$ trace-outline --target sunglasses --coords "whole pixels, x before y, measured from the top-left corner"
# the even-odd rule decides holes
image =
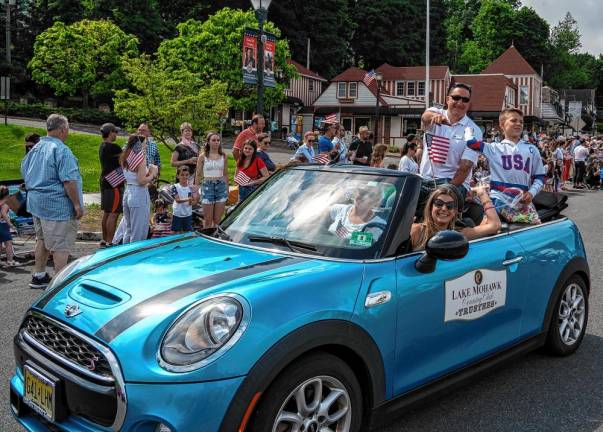
[[[471,99],[468,97],[461,96],[457,95],[450,95],[451,98],[456,102],[457,102],[461,101],[465,103],[469,103]]]
[[[316,142],[316,140],[314,139],[308,139],[307,142],[310,143]]]
[[[439,199],[435,199],[433,202],[433,206],[439,209],[445,206],[448,210],[452,210],[457,208],[457,203],[454,201],[449,201],[447,202]]]

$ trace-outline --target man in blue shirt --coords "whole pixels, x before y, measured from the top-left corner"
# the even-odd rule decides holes
[[[33,216],[36,239],[34,274],[32,276],[31,288],[44,288],[50,283],[50,277],[46,271],[46,266],[49,252],[53,252],[53,257],[55,274],[67,264],[68,256],[75,243],[79,219],[84,215],[82,181],[77,160],[70,149],[64,144],[69,132],[69,124],[67,118],[58,114],[51,114],[47,120],[47,135],[40,140],[25,157],[21,164],[21,173],[25,181],[27,192],[27,209]]]
[[[323,127],[323,135],[319,137],[318,144],[318,153],[321,154],[329,153],[333,150],[333,146],[332,142],[335,132],[335,128],[333,124],[325,124]]]

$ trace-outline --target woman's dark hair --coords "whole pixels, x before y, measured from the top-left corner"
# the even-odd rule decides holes
[[[417,149],[417,144],[414,142],[410,140],[409,140],[405,143],[404,143],[401,149],[401,156],[405,156],[411,148],[412,149]]]
[[[3,185],[1,185],[0,188],[0,199],[2,199],[9,195],[9,190],[7,186]]]
[[[26,143],[30,143],[37,144],[38,143],[40,139],[40,135],[35,133],[30,133],[25,136],[25,141]]]
[[[253,154],[251,155],[249,165],[251,165],[255,160],[257,156],[257,144],[255,140],[251,139],[244,143],[243,148],[247,145],[252,146],[254,150]],[[243,152],[242,152],[237,165],[239,168],[243,168],[245,164],[245,162],[247,158]]]
[[[206,136],[205,144],[204,149],[204,153],[206,157],[209,157],[210,151],[210,140],[215,134],[215,136],[219,136],[219,134],[215,132],[208,132]],[[222,144],[220,141],[220,146],[218,150],[218,152],[222,157],[224,154],[222,147]]]
[[[122,168],[129,169],[127,160],[130,154],[136,146],[142,146],[142,144],[145,139],[145,137],[137,135],[130,135],[127,142],[125,150],[121,153],[120,160],[120,164]]]
[[[154,201],[154,207],[155,211],[159,208],[164,208],[167,206],[166,202],[162,199],[158,199]]]

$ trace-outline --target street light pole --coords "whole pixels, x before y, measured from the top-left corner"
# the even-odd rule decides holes
[[[381,72],[376,72],[375,77],[377,84],[377,95],[376,99],[375,118],[374,144],[377,145],[378,143],[379,127],[380,107],[380,103],[381,83],[383,79],[383,76]]]
[[[260,33],[258,43],[258,62],[257,73],[258,77],[257,88],[258,94],[257,98],[256,113],[263,115],[264,111],[264,44],[265,40],[264,29],[264,24],[267,18],[268,9],[272,0],[251,0],[253,6],[255,10],[256,18],[258,19],[259,31]]]

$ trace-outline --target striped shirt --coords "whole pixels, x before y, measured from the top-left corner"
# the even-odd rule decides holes
[[[62,141],[53,137],[47,136],[41,138],[38,144],[26,155],[21,164],[21,172],[27,188],[27,210],[39,219],[61,221],[75,218],[75,209],[64,188],[63,182],[70,181],[76,181],[80,204],[83,208],[82,180],[77,160],[70,149]]]

